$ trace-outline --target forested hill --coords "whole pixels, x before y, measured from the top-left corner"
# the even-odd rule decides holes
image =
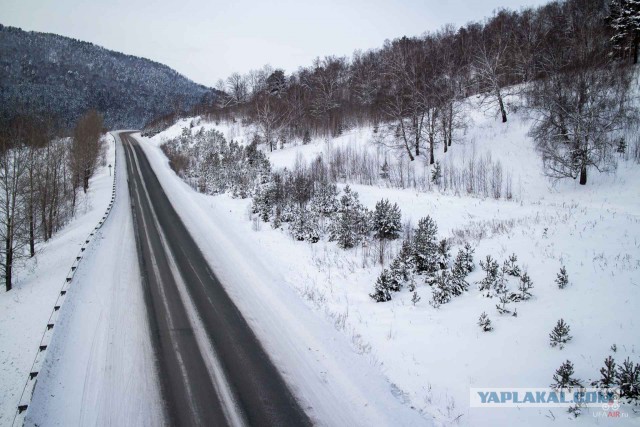
[[[152,118],[172,112],[178,108],[187,109],[207,98],[215,97],[215,91],[195,83],[167,66],[146,59],[115,52],[93,44],[53,34],[24,31],[18,28],[0,25],[0,118],[5,119],[17,114],[51,115],[61,126],[71,126],[87,109],[96,109],[104,115],[105,125],[110,128],[140,128]]]

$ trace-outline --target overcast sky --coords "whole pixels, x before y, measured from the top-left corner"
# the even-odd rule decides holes
[[[148,58],[166,64],[199,83],[211,86],[220,78],[225,78],[234,71],[243,73],[268,63],[290,72],[302,65],[309,65],[315,57],[333,54],[350,56],[355,49],[365,49],[380,47],[385,40],[405,35],[419,35],[450,23],[460,26],[471,20],[482,20],[497,8],[506,6],[512,9],[543,4],[548,0],[300,0],[280,1],[258,0],[0,0],[0,23],[31,30],[55,33],[95,43],[110,49]]]

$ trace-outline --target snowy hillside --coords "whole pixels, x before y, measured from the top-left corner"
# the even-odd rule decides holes
[[[565,408],[517,408],[493,410],[470,408],[470,387],[549,387],[555,370],[567,359],[574,363],[575,377],[587,384],[600,378],[599,371],[609,354],[620,364],[627,358],[640,363],[637,307],[640,303],[640,167],[620,154],[617,170],[610,174],[592,174],[588,186],[581,186],[574,180],[552,181],[544,177],[540,158],[528,133],[532,122],[521,110],[513,109],[508,124],[482,112],[475,98],[467,101],[468,122],[448,153],[436,152],[446,181],[448,171],[464,171],[471,161],[501,170],[501,197],[432,184],[429,179],[432,169],[419,158],[411,165],[398,165],[398,156],[375,144],[376,132],[372,127],[352,129],[332,140],[314,139],[308,145],[296,140],[267,155],[273,167],[293,169],[322,155],[325,161],[338,152],[366,153],[379,168],[387,160],[391,169],[404,167],[418,184],[396,189],[385,179],[364,186],[359,178],[338,180],[341,191],[347,183],[359,194],[360,202],[371,211],[381,198],[399,204],[405,231],[428,215],[437,223],[438,237],[450,240],[453,257],[466,242],[474,248],[475,270],[466,278],[470,289],[435,309],[431,304],[433,289],[421,276],[414,277],[418,299],[407,288],[391,293],[391,301],[377,304],[370,296],[377,278],[400,250],[401,240],[394,240],[383,258],[373,243],[344,250],[324,236],[316,243],[294,241],[285,227],[277,230],[251,213],[251,200],[222,195],[202,197],[201,207],[236,231],[239,242],[249,241],[267,255],[273,269],[283,274],[287,286],[326,320],[326,327],[338,329],[350,342],[358,364],[370,365],[385,376],[395,398],[442,425],[575,425]],[[477,285],[486,276],[479,263],[489,255],[501,265],[514,253],[519,267],[532,279],[531,298],[505,305],[510,313],[498,314],[499,298],[486,298]],[[253,131],[236,123],[209,123],[200,118],[187,118],[147,141],[150,152],[167,140],[216,128],[228,139],[249,144]],[[591,413],[595,408],[586,408],[578,422],[584,425],[639,423],[637,408],[622,407],[628,419],[607,420]],[[572,338],[563,349],[550,346],[549,335],[560,318],[569,324]],[[477,325],[481,313],[487,312],[494,329],[486,333]],[[555,281],[562,266],[566,268],[570,283],[561,290]],[[178,179],[165,162],[156,168]],[[517,291],[518,281],[512,278],[506,282],[511,291]],[[630,142],[638,144],[637,130],[627,136]],[[511,98],[511,106],[517,106],[518,97]],[[510,198],[505,190],[510,179]]]

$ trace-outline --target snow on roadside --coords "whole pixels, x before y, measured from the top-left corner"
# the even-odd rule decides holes
[[[15,285],[11,292],[0,292],[0,424],[5,425],[12,423],[20,397],[52,309],[70,267],[86,238],[102,217],[109,203],[113,179],[109,173],[108,165],[101,165],[91,180],[89,191],[85,196],[81,193],[77,211],[74,219],[47,242],[38,245],[36,257],[27,261],[23,268],[19,268]],[[106,155],[107,163],[113,164],[114,152],[114,138],[109,135]]]
[[[26,420],[26,425],[119,425],[138,426],[163,424],[163,406],[142,287],[132,218],[129,201],[124,150],[118,141],[117,160],[116,201],[105,223],[95,236],[76,272],[66,301],[56,326],[58,330],[49,346],[46,361],[38,377],[38,382]]]
[[[247,201],[227,200],[198,194],[185,184],[169,167],[167,159],[157,146],[146,139],[138,136],[153,168],[167,195],[230,295],[251,326],[285,379],[312,418],[320,425],[430,425],[433,420],[406,405],[406,396],[384,378],[370,359],[365,347],[360,355],[354,351],[353,343],[362,343],[357,335],[347,336],[330,327],[322,313],[317,313],[300,298],[295,288],[288,286],[285,280],[288,270],[303,261],[294,256],[285,260],[276,259],[270,248],[262,245],[261,235],[251,232],[245,213]]]

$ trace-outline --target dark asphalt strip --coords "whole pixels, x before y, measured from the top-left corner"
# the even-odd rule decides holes
[[[143,151],[129,134],[121,134],[126,154],[131,199],[140,252],[140,263],[147,294],[147,300],[158,360],[158,367],[170,425],[220,425],[237,424],[287,426],[310,425],[310,421],[298,404],[243,317],[214,274],[165,194]]]

